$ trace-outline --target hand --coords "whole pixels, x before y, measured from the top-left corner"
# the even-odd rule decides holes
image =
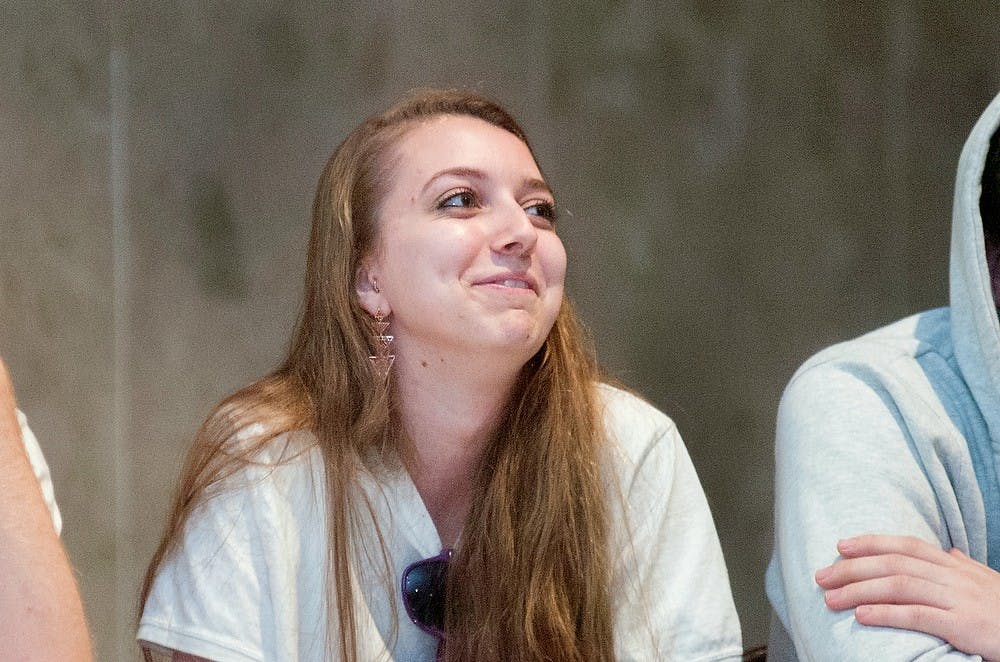
[[[946,552],[936,546],[910,536],[864,535],[839,541],[837,548],[842,558],[816,572],[815,580],[825,591],[825,603],[832,610],[854,609],[857,622],[864,625],[900,628],[922,632],[941,638],[960,651],[1000,661],[1000,573],[970,558],[957,548]]]

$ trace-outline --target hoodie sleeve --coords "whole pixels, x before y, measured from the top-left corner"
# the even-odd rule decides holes
[[[950,473],[957,465],[948,458],[962,449],[944,424],[935,429],[935,416],[916,399],[905,400],[898,390],[881,382],[877,373],[862,365],[822,363],[800,372],[786,390],[779,408],[776,443],[775,543],[767,578],[767,592],[776,613],[768,659],[861,661],[878,660],[981,660],[956,650],[935,636],[905,630],[862,626],[855,621],[852,610],[833,612],[824,604],[823,591],[814,581],[814,573],[837,558],[836,543],[842,538],[868,533],[915,536],[946,549],[954,546],[969,552],[969,544]]]

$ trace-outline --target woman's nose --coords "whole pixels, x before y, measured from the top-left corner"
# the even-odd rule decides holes
[[[498,227],[492,243],[492,249],[499,254],[522,256],[530,254],[534,250],[538,237],[538,230],[532,222],[528,213],[516,203],[505,207],[497,213]]]

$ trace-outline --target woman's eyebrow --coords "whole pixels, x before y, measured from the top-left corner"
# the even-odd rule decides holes
[[[481,181],[487,179],[488,175],[483,171],[476,168],[459,166],[457,167],[447,168],[436,173],[427,181],[421,190],[421,194],[425,193],[436,181],[443,177],[449,176],[460,177]],[[529,177],[522,181],[517,188],[520,193],[527,192],[542,191],[551,196],[554,195],[550,187],[544,179],[532,177]]]
[[[434,184],[434,182],[443,177],[448,176],[462,177],[479,180],[483,180],[487,177],[486,173],[478,169],[467,167],[452,167],[440,171],[434,174],[425,184],[421,191],[423,193]]]
[[[554,196],[554,194],[547,182],[539,178],[528,178],[522,182],[519,188],[521,192],[531,192],[540,191],[546,193],[550,196]]]

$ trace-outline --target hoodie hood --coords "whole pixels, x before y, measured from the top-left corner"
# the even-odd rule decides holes
[[[1000,123],[1000,95],[997,95],[986,109],[972,130],[964,146],[959,162],[956,180],[950,261],[950,298],[952,338],[959,367],[988,426],[995,457],[1000,451],[1000,324],[992,294],[991,281],[986,259],[984,237],[980,208],[981,182],[990,140]]]

